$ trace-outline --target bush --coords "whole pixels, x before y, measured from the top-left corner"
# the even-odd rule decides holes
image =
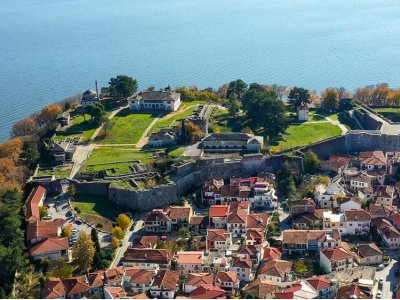
[[[103,228],[103,224],[99,223],[97,223],[95,227],[98,228]]]
[[[79,215],[81,212],[81,211],[78,206],[77,208],[76,206],[75,210]]]

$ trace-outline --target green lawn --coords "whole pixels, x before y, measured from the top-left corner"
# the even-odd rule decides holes
[[[238,119],[232,118],[227,110],[215,109],[214,110],[210,119],[210,124],[209,128],[214,132],[239,132],[243,129],[243,125],[239,121],[238,123]]]
[[[156,117],[159,113],[132,113],[128,110],[124,110],[119,113],[113,118],[111,119],[112,125],[111,129],[109,129],[106,136],[104,138],[104,133],[97,138],[95,143],[106,144],[134,144],[138,142],[140,138],[143,134],[146,129]]]
[[[315,112],[310,112],[309,115],[308,122],[322,121],[326,119],[325,118],[318,115],[317,116]]]
[[[185,148],[186,147],[177,147],[175,148],[174,148],[168,152],[168,156],[173,159],[175,159],[183,155]]]
[[[278,145],[271,145],[271,151],[275,152],[290,148],[301,146],[305,146],[325,139],[340,135],[342,131],[338,126],[333,125],[329,123],[306,123],[299,125],[290,125],[286,132],[284,141],[280,141]]]
[[[69,126],[65,128],[61,128],[57,131],[55,136],[53,138],[57,140],[61,140],[67,138],[72,138],[81,137],[81,142],[85,142],[89,141],[95,131],[97,126],[90,122],[91,119],[89,115],[85,115],[86,121],[83,115],[79,115],[74,118]]]
[[[54,175],[57,177],[55,178],[68,178],[70,175],[72,167],[72,165],[62,165],[58,166],[41,168],[38,171],[37,176]]]
[[[400,112],[400,108],[391,107],[388,107],[384,108],[372,108],[374,111],[379,112],[391,112],[395,113],[396,112]]]

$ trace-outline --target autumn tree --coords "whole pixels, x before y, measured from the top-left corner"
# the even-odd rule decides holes
[[[14,161],[15,165],[19,162],[20,157],[23,150],[23,143],[21,139],[19,138],[14,138],[12,139],[7,141],[0,144],[0,158],[8,158]]]
[[[229,85],[230,84],[226,83],[224,84],[218,88],[217,92],[216,92],[220,98],[225,99],[223,98],[227,98],[227,93]]]
[[[35,121],[38,125],[40,127],[46,130],[53,129],[56,125],[57,119],[60,115],[62,112],[62,106],[57,104],[51,104],[42,109],[39,114],[36,115],[36,119]]]
[[[125,234],[123,230],[118,226],[117,226],[113,228],[112,232],[112,236],[113,236],[120,240],[124,238]]]
[[[12,159],[8,158],[0,158],[0,182],[3,182],[8,180],[9,179],[9,175],[15,171],[16,167],[15,163]]]
[[[138,85],[136,79],[134,79],[128,76],[124,75],[120,75],[115,78],[111,78],[109,82],[109,93],[114,99],[123,100],[121,99],[126,99],[137,91],[138,87]]]
[[[296,111],[299,106],[305,105],[310,103],[311,102],[310,95],[309,91],[307,89],[299,87],[296,87],[292,88],[288,96],[288,104],[292,111]]]
[[[76,244],[73,246],[72,251],[73,262],[78,266],[80,270],[84,272],[88,272],[92,265],[95,252],[95,249],[93,245],[93,242],[89,234],[81,231],[78,236]]]
[[[26,299],[39,298],[40,294],[40,279],[41,275],[35,271],[33,265],[29,265],[25,267],[23,271],[16,276],[16,281],[14,287],[14,294],[15,298]]]
[[[131,219],[125,214],[119,214],[116,220],[118,226],[123,230],[127,230],[129,228],[131,221]]]
[[[374,90],[373,89],[371,100],[371,105],[376,106],[382,106],[386,104],[386,100],[390,90],[387,84],[378,84]]]
[[[47,217],[48,211],[47,207],[43,206],[39,206],[39,209],[40,219],[43,219],[46,215]]]
[[[111,242],[111,246],[113,249],[117,249],[119,247],[120,241],[119,239],[114,236],[113,235]]]
[[[64,258],[58,258],[53,264],[50,268],[50,270],[46,275],[46,277],[54,277],[62,279],[66,279],[67,278],[72,277],[73,270],[73,266],[68,263]]]
[[[32,117],[28,117],[17,122],[13,125],[11,133],[13,137],[26,136],[35,134],[37,131],[37,125],[35,121]]]
[[[366,105],[368,105],[371,103],[372,95],[372,89],[369,87],[365,87],[361,88],[358,88],[354,94],[353,97],[353,99],[358,101]]]
[[[337,90],[333,88],[327,88],[324,92],[322,96],[322,108],[328,111],[333,111],[339,108],[339,94]]]
[[[72,234],[72,230],[71,226],[65,226],[62,231],[62,235],[63,237],[67,237],[69,238]]]
[[[186,122],[184,125],[184,137],[186,141],[191,142],[195,142],[200,140],[204,137],[204,133],[203,132],[198,125],[195,124],[191,122]]]
[[[388,93],[387,98],[387,104],[390,105],[396,106],[400,105],[400,89],[395,89],[397,90],[392,90]]]

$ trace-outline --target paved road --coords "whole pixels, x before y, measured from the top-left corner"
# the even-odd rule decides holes
[[[197,142],[197,143],[190,145],[186,147],[185,148],[183,156],[188,157],[197,157],[201,156],[202,152],[202,149],[200,147],[200,142]]]
[[[398,259],[400,254],[399,251],[387,250],[383,253],[391,257],[391,261],[389,265],[385,267],[380,271],[376,271],[376,278],[377,282],[374,287],[373,293],[375,297],[378,290],[378,281],[381,277],[383,280],[383,285],[381,289],[382,293],[382,299],[392,299],[393,290],[397,285],[399,278],[395,276],[396,270],[399,270],[399,264]]]

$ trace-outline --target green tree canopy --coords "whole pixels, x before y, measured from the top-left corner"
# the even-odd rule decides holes
[[[136,79],[134,79],[128,76],[124,75],[120,75],[115,78],[111,78],[109,82],[109,92],[112,97],[119,100],[126,99],[137,91],[138,87],[138,85]]]
[[[296,111],[299,106],[307,104],[311,102],[309,91],[307,89],[299,87],[294,87],[290,92],[288,96],[288,103],[291,110]]]
[[[339,106],[339,94],[337,90],[333,88],[327,88],[323,94],[322,101],[322,108],[328,111],[330,111],[337,110]]]
[[[308,149],[305,153],[304,158],[304,169],[305,173],[314,174],[318,172],[321,167],[321,162],[317,156],[313,151],[309,150]]]
[[[231,82],[228,84],[227,95],[228,99],[229,97],[232,93],[234,93],[236,94],[238,99],[241,99],[243,94],[246,90],[247,89],[247,85],[243,80],[239,79],[236,80]]]

